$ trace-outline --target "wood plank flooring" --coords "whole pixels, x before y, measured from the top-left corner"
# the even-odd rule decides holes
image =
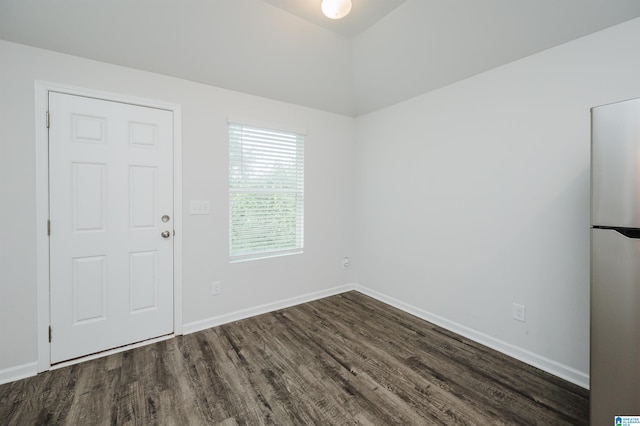
[[[428,425],[432,424],[499,425],[588,425],[588,391],[356,292],[344,294],[289,308],[38,375],[39,376],[0,386],[0,425],[66,424],[71,425],[336,425]]]

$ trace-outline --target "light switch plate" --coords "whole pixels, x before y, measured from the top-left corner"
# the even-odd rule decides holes
[[[210,200],[190,200],[190,214],[195,215],[205,215],[210,214]]]

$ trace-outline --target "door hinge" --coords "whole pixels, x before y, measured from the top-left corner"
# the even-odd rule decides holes
[[[51,221],[49,220],[47,220],[47,235],[50,236],[51,234]]]
[[[52,328],[53,327],[49,326],[48,331],[48,337],[50,343],[52,340]]]
[[[48,110],[46,113],[46,128],[50,128],[50,114]]]

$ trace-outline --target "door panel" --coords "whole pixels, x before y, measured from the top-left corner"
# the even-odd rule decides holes
[[[105,320],[106,266],[106,256],[93,256],[89,257],[72,258],[72,293],[74,314],[73,325],[79,324],[83,322],[101,320]]]
[[[130,272],[131,294],[131,312],[141,311],[142,310],[157,308],[157,302],[156,298],[158,281],[157,278],[157,269],[158,265],[157,260],[158,255],[157,251],[147,251],[149,252],[130,253]]]
[[[640,192],[637,187],[640,180],[640,99],[592,108],[592,225],[634,228],[640,228]]]
[[[97,164],[74,162],[72,164],[72,217],[73,229],[75,232],[90,231],[105,231],[106,203],[106,182],[107,168],[105,164]]]
[[[173,329],[173,237],[163,238],[160,234],[166,230],[173,231],[173,117],[170,111],[58,93],[49,93],[51,124],[49,131],[50,175],[50,215],[52,230],[50,238],[51,298],[51,362],[55,363],[170,333]],[[160,221],[163,215],[169,216],[169,222]]]
[[[130,210],[131,216],[130,221],[132,229],[156,228],[158,220],[158,213],[156,200],[158,196],[157,191],[157,167],[149,167],[131,166],[129,169],[129,178]]]

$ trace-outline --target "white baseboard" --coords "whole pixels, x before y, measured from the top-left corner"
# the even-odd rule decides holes
[[[11,382],[30,377],[37,376],[37,362],[28,363],[5,369],[0,370],[0,385]]]
[[[339,294],[354,290],[420,318],[512,357],[589,390],[589,376],[585,373],[524,349],[515,346],[463,325],[426,311],[358,284],[348,284],[329,289],[311,293],[266,304],[206,319],[184,324],[183,333],[188,334],[258,315]],[[0,371],[0,384],[6,383],[37,375],[37,361],[5,369]]]
[[[300,304],[351,291],[355,289],[355,284],[349,284],[341,286],[335,287],[328,289],[278,301],[258,306],[237,311],[230,313],[193,322],[187,323],[183,325],[183,334],[188,334],[251,317],[271,312]]]
[[[503,341],[458,323],[426,311],[358,284],[355,284],[355,290],[389,305],[427,321],[512,357],[589,390],[589,375],[585,373],[542,356]]]

